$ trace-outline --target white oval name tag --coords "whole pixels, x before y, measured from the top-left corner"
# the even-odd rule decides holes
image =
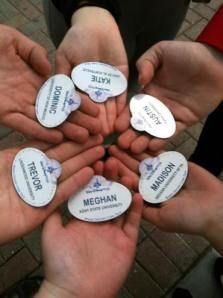
[[[71,112],[76,110],[80,107],[81,101],[80,96],[75,92],[75,88],[73,83],[71,79],[67,76],[62,74],[58,74],[48,79],[43,85],[39,91],[36,101],[36,115],[38,120],[44,127],[51,128],[56,127],[63,123],[67,118]]]
[[[139,131],[144,131],[153,136],[160,138],[169,138],[175,133],[176,129],[176,124],[173,116],[169,109],[160,101],[154,97],[144,94],[138,94],[131,99],[130,104],[130,110],[132,114],[132,117],[130,121],[133,128]]]
[[[79,89],[85,92],[89,95],[92,100],[98,103],[102,103],[106,101],[110,97],[114,97],[119,95],[126,91],[127,87],[127,80],[125,76],[116,68],[110,65],[102,63],[96,62],[86,62],[88,63],[83,63],[76,66],[73,70],[71,75],[74,83]]]
[[[19,196],[28,204],[34,207],[41,207],[46,205],[50,203],[53,198],[56,191],[57,185],[57,180],[61,174],[61,166],[58,162],[54,160],[50,160],[44,153],[37,149],[33,148],[27,148],[18,152],[13,162],[12,167],[12,177],[15,189]]]
[[[120,184],[115,182],[108,181],[104,177],[100,176],[94,176],[90,182],[86,187],[69,199],[68,204],[68,208],[71,214],[77,218],[85,221],[92,222],[101,222],[110,220],[115,218],[119,216],[125,212],[129,207],[132,201],[132,197],[131,193],[127,188]]]
[[[188,165],[187,161],[183,155],[177,152],[173,151],[169,151],[161,154],[157,157],[153,158],[149,158],[141,162],[139,168],[141,175],[139,183],[139,189],[140,193],[145,201],[156,204],[163,202],[173,197],[177,194],[184,184],[188,174]]]

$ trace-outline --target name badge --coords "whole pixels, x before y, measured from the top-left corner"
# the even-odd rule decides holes
[[[71,75],[74,83],[78,88],[88,94],[90,98],[94,101],[98,103],[102,103],[106,101],[110,97],[114,97],[119,95],[126,91],[127,87],[127,80],[125,76],[116,68],[110,65],[102,63],[96,62],[86,62],[88,63],[83,63],[76,66],[73,70]]]
[[[75,194],[69,199],[68,204],[68,208],[71,214],[77,218],[85,221],[92,222],[101,222],[110,220],[115,218],[119,216],[125,212],[129,207],[131,203],[132,199],[131,192],[127,188],[120,184],[115,182],[108,181],[104,177],[100,176],[94,176],[87,186],[79,192]]]
[[[37,149],[33,148],[27,148],[18,152],[18,154],[16,155],[12,165],[12,178],[15,189],[19,196],[28,204],[34,207],[42,207],[50,203],[54,196],[57,188],[57,180],[61,174],[61,165],[56,160],[52,160],[47,157],[44,153]]]
[[[39,91],[36,101],[36,115],[38,120],[44,127],[51,128],[56,127],[63,123],[67,119],[71,112],[75,111],[80,107],[81,101],[80,96],[76,93],[74,85],[71,79],[67,76],[62,74],[57,75],[53,76],[46,81]]]
[[[177,152],[173,151],[169,151],[161,154],[158,157],[146,159],[140,163],[139,170],[141,175],[139,183],[139,191],[145,201],[155,204],[161,203],[173,197],[177,194],[184,184],[188,174],[188,165],[187,161],[183,155]]]
[[[130,109],[132,116],[130,121],[133,128],[139,131],[144,131],[153,136],[160,138],[169,138],[175,133],[176,129],[176,124],[173,116],[169,109],[160,101],[154,97],[144,94],[138,94],[131,99],[130,104]]]

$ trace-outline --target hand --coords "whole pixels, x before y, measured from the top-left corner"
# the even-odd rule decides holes
[[[130,127],[130,122],[131,114],[128,106],[126,106],[124,110],[117,119],[115,125],[115,130],[120,133],[120,135],[117,140],[117,143],[120,148],[124,150],[128,150],[130,151],[134,154],[140,154],[148,149],[152,150],[154,149],[149,147],[150,143],[153,138],[146,133],[147,132],[143,133],[138,132]],[[160,139],[159,142],[163,142]]]
[[[41,140],[46,140],[52,143],[58,143],[62,141],[63,137],[62,133],[57,130],[44,128],[36,121],[35,110],[34,106],[37,94],[39,89],[52,70],[47,58],[46,50],[41,47],[14,29],[6,26],[0,25],[0,80],[0,90],[1,98],[0,115],[1,123],[22,133],[27,134]]]
[[[117,145],[113,145],[109,147],[109,151],[110,157],[105,162],[101,161],[97,161],[94,165],[94,169],[97,174],[105,176],[109,180],[115,181],[120,183],[126,186],[126,187],[135,191],[138,191],[139,175],[139,166],[140,162],[147,158],[152,157],[152,155],[148,153],[144,153],[137,155],[133,155],[131,152],[122,150]]]
[[[80,221],[75,219],[70,222],[64,228],[62,225],[60,215],[56,213],[51,216],[45,223],[42,236],[42,247],[45,278],[42,287],[36,297],[48,297],[50,292],[53,297],[89,297],[94,298],[111,297],[115,297],[118,291],[124,282],[130,269],[135,253],[142,208],[142,199],[134,200],[128,213],[115,220],[104,223],[89,223]]]
[[[137,66],[139,73],[139,81],[140,85],[144,86],[144,92],[156,97],[169,107],[174,116],[177,126],[177,134],[205,117],[216,108],[222,99],[223,89],[222,80],[223,82],[223,58],[222,54],[213,48],[194,42],[166,41],[162,41],[151,48],[137,61]],[[146,148],[155,151],[160,150],[170,140],[164,140],[150,137],[140,136],[140,140],[137,141],[138,134],[132,130],[123,135],[119,145],[125,144],[123,148],[131,148],[134,153],[140,153]]]
[[[40,224],[63,202],[68,199],[70,195],[77,191],[91,179],[93,175],[93,170],[87,166],[89,166],[104,155],[103,147],[97,145],[102,143],[102,137],[91,137],[86,145],[78,145],[71,142],[67,142],[57,146],[58,147],[52,147],[45,143],[35,143],[25,144],[24,147],[35,147],[45,152],[49,158],[59,161],[62,165],[62,174],[59,180],[56,193],[54,198],[50,204],[43,208],[38,208],[32,207],[27,204],[17,195],[12,182],[11,171],[12,163],[16,154],[21,148],[8,149],[0,152],[0,166],[1,170],[0,175],[0,190],[1,194],[0,207],[1,212],[0,231],[0,245],[22,236],[32,230]]]
[[[96,103],[89,100],[88,96],[87,96],[82,93],[78,95],[80,95],[81,99],[81,105],[79,109],[71,113],[66,121],[61,125],[60,124],[59,130],[69,139],[81,144],[87,142],[90,135],[97,135],[101,133],[102,129],[99,117],[99,109]]]
[[[166,202],[161,204],[160,208],[155,208],[148,205],[144,207],[143,214],[144,218],[157,226],[161,229],[170,232],[176,232],[194,234],[198,234],[208,239],[213,245],[217,249],[223,253],[223,242],[222,238],[223,224],[223,186],[222,182],[200,167],[192,163],[189,163],[189,175],[183,189],[173,198]]]
[[[72,17],[72,25],[58,49],[56,57],[56,68],[58,73],[70,74],[73,67],[83,62],[94,61],[102,62],[110,64],[116,67],[127,77],[128,75],[128,65],[127,58],[122,39],[117,25],[114,19],[110,13],[104,9],[97,7],[84,7],[77,10]],[[122,111],[126,103],[126,92],[116,98],[110,98],[105,104],[98,104],[100,110],[99,117],[101,123],[104,137],[114,131],[114,126],[116,118]]]

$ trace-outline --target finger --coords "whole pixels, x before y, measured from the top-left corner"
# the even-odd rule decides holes
[[[77,172],[81,169],[91,165],[94,163],[104,155],[104,151],[103,147],[99,146],[94,148],[89,149],[74,157],[66,161],[62,164],[62,174],[60,178],[60,181],[63,181],[72,175],[76,172]]]
[[[125,214],[122,215],[112,220],[112,224],[117,226],[118,227],[122,228],[125,221]]]
[[[110,156],[111,155],[115,157],[128,167],[129,169],[137,174],[138,174],[139,164],[139,162],[133,158],[127,153],[122,150],[119,149],[116,145],[112,145],[109,149]]]
[[[127,92],[124,92],[124,93],[120,95],[116,98],[116,102],[117,116],[119,116],[124,110],[126,105],[127,97]]]
[[[15,130],[28,135],[35,136],[35,138],[41,140],[46,141],[50,143],[56,144],[62,142],[63,138],[63,137],[62,133],[58,130],[45,128],[40,125],[39,123],[34,120],[32,120],[22,114],[16,113],[5,118],[4,124],[11,128],[15,129]]]
[[[133,153],[135,154],[139,154],[143,152],[148,148],[150,140],[151,139],[149,135],[148,136],[142,135],[140,136],[133,141],[130,148]]]
[[[107,119],[106,109],[104,104],[100,104],[99,107],[100,113],[99,111],[99,116],[98,116],[100,120],[102,129],[102,133],[104,137],[105,136],[109,135],[110,131]]]
[[[93,168],[95,172],[96,175],[98,175],[102,176],[104,172],[104,162],[102,161],[96,161],[98,162],[94,163]]]
[[[160,48],[160,44],[158,43],[143,54],[139,59],[136,64],[138,70],[139,76],[138,81],[141,86],[149,84],[149,82],[153,79],[155,71],[158,69],[162,61],[161,60]]]
[[[85,143],[88,139],[89,138],[89,134],[87,129],[79,126],[73,123],[66,121],[61,125],[59,129],[64,135],[65,136],[69,139],[81,144]]]
[[[160,226],[160,224],[162,221],[160,219],[160,209],[155,207],[145,206],[143,209],[143,218],[147,221],[148,221],[154,225],[156,226]],[[140,197],[142,196],[138,194],[139,198]]]
[[[120,179],[121,183],[127,187],[130,186],[129,188],[137,191],[138,189],[138,183],[139,177],[127,167],[120,161],[117,159],[116,159],[118,163],[118,177],[120,177]]]
[[[104,167],[104,175],[107,179],[113,181],[117,181],[117,183],[119,178],[118,173],[118,161],[114,158],[110,157],[112,158],[110,158],[105,162]]]
[[[71,65],[67,59],[62,51],[63,50],[58,49],[56,53],[56,62],[55,60],[56,68],[56,73],[70,75],[70,74],[72,70],[73,65]]]
[[[101,144],[102,140],[102,137],[100,136],[91,136],[93,137],[89,137],[88,142],[83,145],[78,144],[73,142],[66,142],[61,144],[56,147],[52,148],[51,149],[47,151],[47,156],[52,159],[54,159],[62,163],[63,162],[75,156],[83,151],[85,151],[90,148]]]
[[[105,104],[107,119],[108,124],[110,133],[114,131],[115,122],[117,115],[116,104],[115,100],[117,100],[114,98],[110,98]]]
[[[91,134],[99,134],[101,131],[101,124],[99,119],[95,117],[90,116],[81,112],[82,111],[76,111],[72,113],[71,114],[68,119],[69,122],[81,127],[86,128],[89,132]]]
[[[81,97],[81,102],[80,111],[81,111],[85,114],[87,114],[93,117],[98,117],[99,115],[100,110],[98,104],[94,103],[89,97],[88,95],[79,92],[79,94]]]
[[[93,176],[94,174],[93,170],[91,168],[87,167],[75,173],[67,179],[61,183],[60,183],[56,193],[56,195],[54,199],[47,209],[48,213],[50,213],[63,203],[69,199],[71,195],[75,194],[77,192],[88,183]]]
[[[120,114],[116,121],[115,126],[115,130],[118,132],[122,133],[124,132],[129,128],[130,124],[130,114],[129,109],[127,106]]]
[[[138,191],[138,185],[139,179],[138,175],[137,175],[131,171],[124,165],[121,163],[120,162],[119,169],[119,174],[122,184],[129,188],[130,189],[135,190],[133,191]]]
[[[39,149],[39,150],[44,152],[48,150],[49,148],[53,147],[53,145],[45,142],[33,141],[29,141],[31,142],[27,142],[23,144],[20,146],[19,147],[20,149],[24,149],[28,147],[30,148],[34,148]]]
[[[132,178],[131,180],[131,178],[127,176],[124,176],[120,178],[120,183],[124,185],[126,187],[131,190],[135,190],[137,189],[136,185],[133,180]]]
[[[139,133],[137,133],[131,129],[128,129],[128,130],[121,134],[119,137],[117,142],[119,146],[123,149],[129,149],[131,145],[136,139],[139,135]]]
[[[45,49],[33,41],[22,34],[18,32],[17,34],[16,32],[16,43],[17,49],[19,54],[25,62],[31,66],[35,71],[41,75],[45,76],[49,76],[51,72],[51,66],[48,59],[46,49]]]
[[[187,128],[186,127],[185,124],[179,121],[176,121],[176,131],[172,137],[167,139],[163,139],[155,138],[155,137],[150,139],[148,146],[148,149],[152,151],[159,151],[163,149],[170,141],[171,140],[178,135],[183,131]]]
[[[129,238],[136,243],[138,238],[138,234],[140,222],[142,214],[143,201],[141,197],[139,196],[134,196],[133,199],[131,207],[128,214],[127,215],[123,229],[128,238]]]

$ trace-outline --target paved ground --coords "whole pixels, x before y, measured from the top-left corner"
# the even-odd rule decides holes
[[[206,254],[210,248],[205,240],[195,236],[163,233],[150,224],[143,222],[141,226],[137,253],[133,267],[124,288],[120,291],[120,297],[155,298],[161,297],[169,293],[188,273]],[[17,281],[29,275],[42,274],[41,258],[40,251],[40,241],[41,229],[40,227],[32,233],[14,242],[0,248],[0,294]],[[53,61],[54,48],[47,35],[42,9],[41,0],[0,0],[0,22],[17,28],[47,48]],[[177,39],[182,40],[194,40],[196,37],[212,16],[223,0],[213,0],[210,4],[206,5],[202,4],[192,4],[189,10],[185,21],[178,35]],[[174,149],[181,152],[187,157],[192,153],[203,125],[202,121],[191,128],[176,139],[169,145],[168,149]],[[0,149],[24,142],[24,136],[2,127],[0,129]],[[64,217],[67,218],[67,213],[64,207]]]

